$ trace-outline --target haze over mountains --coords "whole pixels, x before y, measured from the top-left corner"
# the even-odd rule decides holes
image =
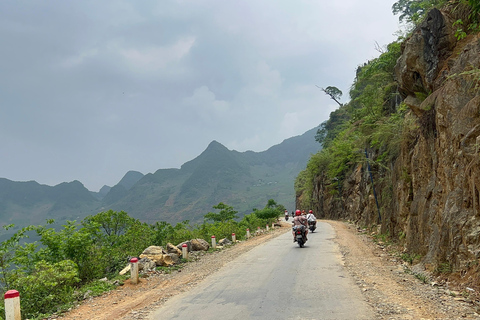
[[[55,219],[59,222],[70,220],[82,220],[85,216],[112,209],[118,211],[123,210],[133,217],[149,223],[160,221],[175,223],[187,220],[194,222],[201,222],[205,214],[213,210],[212,206],[222,202],[232,206],[242,216],[251,212],[253,208],[263,208],[270,198],[292,210],[295,202],[294,181],[299,172],[304,169],[310,156],[320,150],[322,146],[314,140],[317,128],[313,128],[302,135],[287,139],[263,152],[239,152],[230,150],[216,141],[212,141],[204,151],[196,158],[183,164],[180,169],[161,169],[145,175],[136,171],[130,171],[113,187],[104,186],[99,192],[92,192],[86,189],[80,181],[67,182],[54,186],[41,185],[34,181],[18,182],[0,178],[0,225],[13,223],[19,227],[31,224],[44,224],[47,219]]]

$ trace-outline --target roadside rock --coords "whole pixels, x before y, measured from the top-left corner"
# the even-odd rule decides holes
[[[224,238],[220,240],[219,240],[218,244],[221,246],[231,245],[232,243],[232,241],[228,240],[230,239]]]
[[[180,249],[174,245],[170,243],[168,243],[167,246],[167,253],[173,253],[178,255],[182,255],[182,253],[181,249]]]
[[[156,265],[156,263],[148,258],[147,257],[143,257],[145,258],[141,258],[138,262],[139,266],[139,271],[149,271],[155,269]]]
[[[192,239],[191,242],[192,247],[192,251],[206,251],[208,250],[210,246],[207,241],[206,241],[202,239]]]
[[[185,241],[177,245],[177,247],[181,252],[183,244],[187,244],[187,251],[190,252],[192,251],[192,246],[191,241]]]

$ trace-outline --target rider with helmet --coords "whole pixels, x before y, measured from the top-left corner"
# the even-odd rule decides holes
[[[309,212],[306,216],[307,220],[308,220],[308,224],[313,224],[316,228],[316,223],[317,223],[315,215],[314,215],[312,210],[309,210]]]
[[[285,213],[285,221],[288,221],[289,215],[288,209],[287,211],[286,209],[284,215]]]
[[[307,241],[308,228],[308,222],[307,218],[303,215],[302,214],[300,210],[296,210],[295,215],[295,216],[292,223],[293,223],[294,226],[304,226],[305,228],[304,227],[305,237]],[[296,242],[295,233],[294,229],[293,231],[292,229],[292,233],[294,237],[294,242]]]

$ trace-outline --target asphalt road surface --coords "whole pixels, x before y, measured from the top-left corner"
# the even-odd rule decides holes
[[[304,248],[300,248],[294,243],[291,231],[256,247],[228,264],[191,290],[176,296],[166,302],[163,306],[152,313],[151,319],[270,319],[374,319],[374,314],[364,299],[359,289],[343,268],[341,256],[338,246],[333,242],[334,231],[329,224],[318,222],[316,231],[308,236],[308,240]]]

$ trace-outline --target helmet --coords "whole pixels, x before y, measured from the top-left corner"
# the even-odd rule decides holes
[[[296,210],[295,215],[299,216],[300,214],[301,216],[301,211],[300,210]]]
[[[313,213],[313,211],[311,210],[309,210],[309,213]]]

